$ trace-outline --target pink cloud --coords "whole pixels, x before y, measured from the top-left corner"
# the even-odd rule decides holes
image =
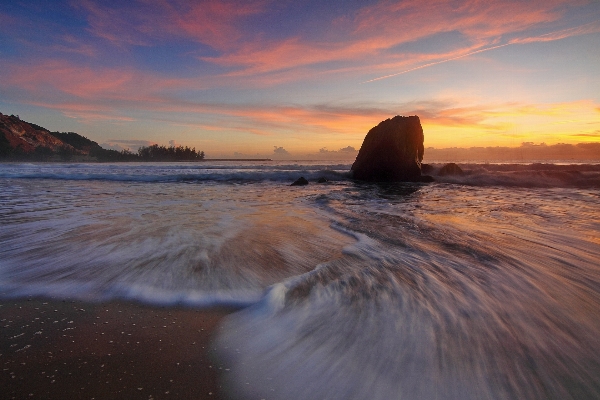
[[[45,46],[45,50],[48,50],[52,52],[60,52],[77,54],[85,56],[90,58],[94,58],[98,57],[99,53],[96,47],[88,43],[87,43],[72,35],[64,35],[60,38],[60,42],[50,47]]]
[[[220,49],[230,48],[245,35],[237,26],[243,18],[259,13],[264,10],[266,2],[252,2],[217,0],[207,0],[199,2],[156,0],[149,0],[127,3],[119,8],[112,8],[92,0],[87,0],[73,4],[86,13],[91,32],[95,35],[118,45],[149,45],[155,40],[164,40],[174,37],[183,37]]]
[[[184,13],[178,12],[173,12],[168,19],[174,24],[175,29],[179,30],[185,35],[193,39],[219,49],[227,49],[234,48],[236,43],[243,39],[245,34],[238,26],[239,21],[249,16],[259,14],[265,10],[266,2],[242,2],[211,0],[200,3],[192,4],[186,9]]]
[[[152,102],[158,101],[159,93],[170,89],[187,88],[200,88],[202,84],[196,79],[162,77],[156,74],[147,73],[131,68],[117,68],[80,66],[64,60],[49,60],[32,65],[5,65],[5,73],[4,84],[14,86],[31,93],[33,97],[39,97],[47,94],[51,98],[62,98],[66,95],[72,96],[81,101],[107,101],[124,100]],[[161,101],[167,101],[164,97]]]
[[[173,89],[187,87],[190,81],[165,78],[132,70],[96,69],[71,65],[63,61],[53,61],[42,65],[13,69],[13,74],[2,82],[30,95],[30,104],[61,111],[64,115],[86,121],[133,121],[136,115],[144,115],[144,119],[156,120],[178,125],[187,125],[204,130],[245,132],[257,135],[272,135],[276,132],[286,132],[293,134],[300,132],[353,135],[364,133],[378,122],[398,113],[405,115],[419,115],[424,126],[476,128],[491,131],[501,131],[506,129],[506,123],[517,117],[537,116],[551,118],[591,112],[596,116],[600,109],[597,105],[588,101],[549,105],[523,104],[485,104],[455,107],[462,102],[454,100],[404,103],[374,106],[290,105],[237,105],[190,101],[171,97],[167,94]],[[46,98],[41,88],[53,87]]]
[[[232,83],[231,77],[245,78],[244,84],[248,84],[248,79],[258,85],[271,85],[293,80],[334,74],[386,72],[391,75],[421,68],[428,63],[432,65],[484,51],[508,43],[527,43],[531,41],[556,40],[568,36],[583,34],[591,30],[568,29],[558,34],[532,39],[526,33],[527,29],[543,27],[560,20],[567,5],[573,2],[566,0],[529,1],[503,0],[482,2],[475,0],[460,2],[407,0],[403,1],[382,1],[372,6],[365,7],[348,16],[332,18],[330,29],[317,39],[311,38],[307,31],[295,31],[282,38],[271,38],[262,31],[260,26],[244,24],[249,18],[268,13],[271,4],[267,1],[252,2],[216,0],[189,2],[182,0],[149,0],[127,3],[119,8],[112,8],[93,0],[73,3],[86,14],[92,33],[120,46],[135,45],[149,45],[157,41],[183,38],[206,44],[219,52],[213,56],[200,55],[198,59],[231,69],[214,78],[222,83]],[[398,53],[392,50],[401,45],[446,32],[459,32],[466,38],[461,47],[441,51],[437,54],[417,53]],[[331,63],[343,63],[344,67],[335,66]]]
[[[546,41],[552,41],[600,31],[600,25],[597,21],[577,27],[560,30],[543,35],[533,36],[527,34],[528,29],[547,25],[559,20],[562,14],[560,10],[565,1],[541,2],[520,2],[499,1],[495,2],[466,2],[454,10],[445,2],[427,4],[431,7],[418,8],[417,5],[404,2],[400,5],[390,3],[367,10],[364,15],[358,18],[358,32],[366,31],[368,24],[381,25],[388,39],[381,42],[388,46],[394,43],[394,38],[405,38],[408,31],[414,35],[414,40],[438,33],[458,31],[465,35],[471,44],[452,51],[433,54],[410,54],[409,58],[395,62],[392,57],[387,57],[387,61],[380,61],[371,70],[390,70],[395,69],[400,71],[368,80],[363,83],[384,79],[469,56],[493,50],[510,45]],[[434,31],[428,32],[427,28],[411,25],[411,21],[423,21],[418,13],[423,11],[427,12],[425,27],[434,27]],[[392,23],[394,18],[399,18],[399,12],[413,12],[418,14],[407,16],[408,25]]]
[[[82,11],[86,14],[89,26],[89,31],[93,34],[99,37],[107,40],[117,45],[150,45],[148,38],[144,38],[144,33],[149,34],[139,27],[148,26],[152,26],[153,20],[153,16],[143,12],[136,12],[132,9],[114,9],[101,5],[94,1],[90,0],[80,0],[72,3],[74,7]]]
[[[560,30],[537,36],[513,39],[509,43],[522,44],[537,42],[545,42],[559,40],[570,37],[600,32],[600,21],[595,21],[579,26]]]
[[[279,40],[241,41],[233,48],[220,54],[202,59],[219,65],[237,68],[228,76],[243,76],[261,79],[258,75],[263,74],[261,82],[278,82],[333,72],[367,72],[400,69],[423,68],[420,64],[445,62],[503,46],[512,39],[510,43],[527,43],[526,39],[513,39],[515,35],[523,37],[528,29],[542,27],[555,22],[561,18],[566,0],[524,2],[520,1],[467,1],[456,7],[445,1],[433,1],[425,2],[413,0],[398,2],[382,2],[377,5],[363,8],[353,16],[331,21],[336,32],[326,35],[319,41],[304,39],[301,34]],[[443,51],[437,54],[417,53],[396,53],[391,50],[400,45],[413,42],[438,34],[448,32],[461,32],[465,37],[465,44],[460,48]],[[584,34],[591,30],[565,30],[561,35],[548,35],[542,40],[557,40],[563,37]],[[342,61],[347,65],[341,69],[331,69],[323,64]],[[307,67],[310,71],[300,71]]]

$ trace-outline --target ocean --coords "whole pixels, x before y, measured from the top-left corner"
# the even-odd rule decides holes
[[[441,165],[433,164],[434,183],[362,183],[349,180],[349,162],[204,162],[200,163],[36,164],[0,163],[0,299],[36,296],[105,302],[117,299],[173,307],[234,307],[238,310],[227,317],[214,342],[217,356],[232,369],[225,379],[231,397],[269,399],[600,399],[600,164],[461,164],[464,175],[436,176]],[[288,186],[301,175],[310,181],[309,186]],[[315,183],[322,176],[327,183]]]

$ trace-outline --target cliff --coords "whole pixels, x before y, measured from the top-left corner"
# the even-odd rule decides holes
[[[21,120],[16,116],[12,116],[4,115],[0,113],[0,131],[12,149],[16,149],[20,147],[23,152],[28,153],[34,151],[36,147],[43,146],[49,148],[53,151],[57,151],[66,144],[59,139],[50,134],[50,132],[40,127],[35,127],[31,124]]]
[[[10,115],[5,115],[0,112],[0,156],[7,156],[13,153],[24,155],[32,154],[43,149],[50,154],[55,153],[78,155],[88,155],[92,152],[101,148],[97,143],[86,138],[76,133],[70,132],[52,132],[35,124],[23,121],[18,116]]]
[[[128,150],[119,151],[102,148],[98,143],[73,132],[52,132],[38,125],[21,120],[18,116],[12,115],[8,116],[0,113],[0,159],[11,161],[69,161],[74,159],[79,162],[94,162],[151,161],[155,162],[166,161],[200,161],[204,159],[204,151],[196,152],[195,148],[179,146],[168,147],[156,145],[140,148],[137,153],[133,153]]]

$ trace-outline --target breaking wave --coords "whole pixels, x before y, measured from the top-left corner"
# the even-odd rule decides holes
[[[438,173],[444,164],[432,164],[431,174],[437,182],[460,184],[474,186],[498,186],[540,188],[562,187],[569,188],[600,188],[600,164],[463,164],[458,165],[463,170],[463,174],[442,176]]]
[[[339,180],[348,179],[350,166],[345,164],[326,164],[321,163],[303,164],[269,162],[214,163],[202,162],[204,163],[190,163],[168,164],[154,163],[132,164],[128,163],[102,164],[3,164],[0,170],[0,178],[19,179],[52,179],[56,180],[137,182],[144,183],[167,182],[203,182],[207,181],[226,182],[249,182],[272,181],[292,182],[302,175],[310,181],[315,181],[322,177],[328,180]]]
[[[197,183],[207,182],[230,183],[277,182],[290,183],[303,176],[310,182],[316,182],[320,177],[332,181],[343,181],[352,179],[351,164],[319,162],[253,162],[219,163],[203,162],[199,163],[128,163],[106,164],[0,164],[0,179],[28,179],[82,181],[104,181],[150,183],[167,183],[174,182]],[[440,170],[444,164],[428,164],[428,170],[424,169],[424,174],[432,175],[436,182],[476,186],[497,186],[539,188],[561,187],[570,188],[600,188],[600,164],[480,164],[459,164],[464,174],[441,176]]]
[[[0,169],[0,297],[41,295],[103,301],[119,298],[164,305],[184,304],[196,306],[227,305],[245,308],[226,317],[213,347],[227,370],[223,386],[233,398],[305,399],[310,398],[347,399],[598,399],[600,395],[600,290],[599,191],[595,187],[600,166],[547,164],[514,165],[465,164],[462,175],[441,176],[439,164],[429,171],[439,183],[427,184],[401,183],[377,184],[353,182],[349,177],[350,165],[318,163],[272,163],[220,164],[1,164]],[[302,175],[311,180],[320,175],[330,176],[331,184],[294,188],[286,184]],[[188,180],[213,184],[176,184]]]

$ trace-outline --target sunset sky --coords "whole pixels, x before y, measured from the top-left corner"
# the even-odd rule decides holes
[[[425,132],[425,147],[520,146],[522,142],[547,143],[600,142],[600,1],[428,1],[424,0],[394,1],[345,0],[333,1],[195,1],[173,0],[106,1],[27,1],[3,1],[0,10],[0,111],[53,130],[77,132],[107,147],[133,149],[153,143],[192,145],[212,157],[232,156],[307,157],[311,154],[350,154],[348,146],[358,149],[368,129],[395,115],[419,115]]]

